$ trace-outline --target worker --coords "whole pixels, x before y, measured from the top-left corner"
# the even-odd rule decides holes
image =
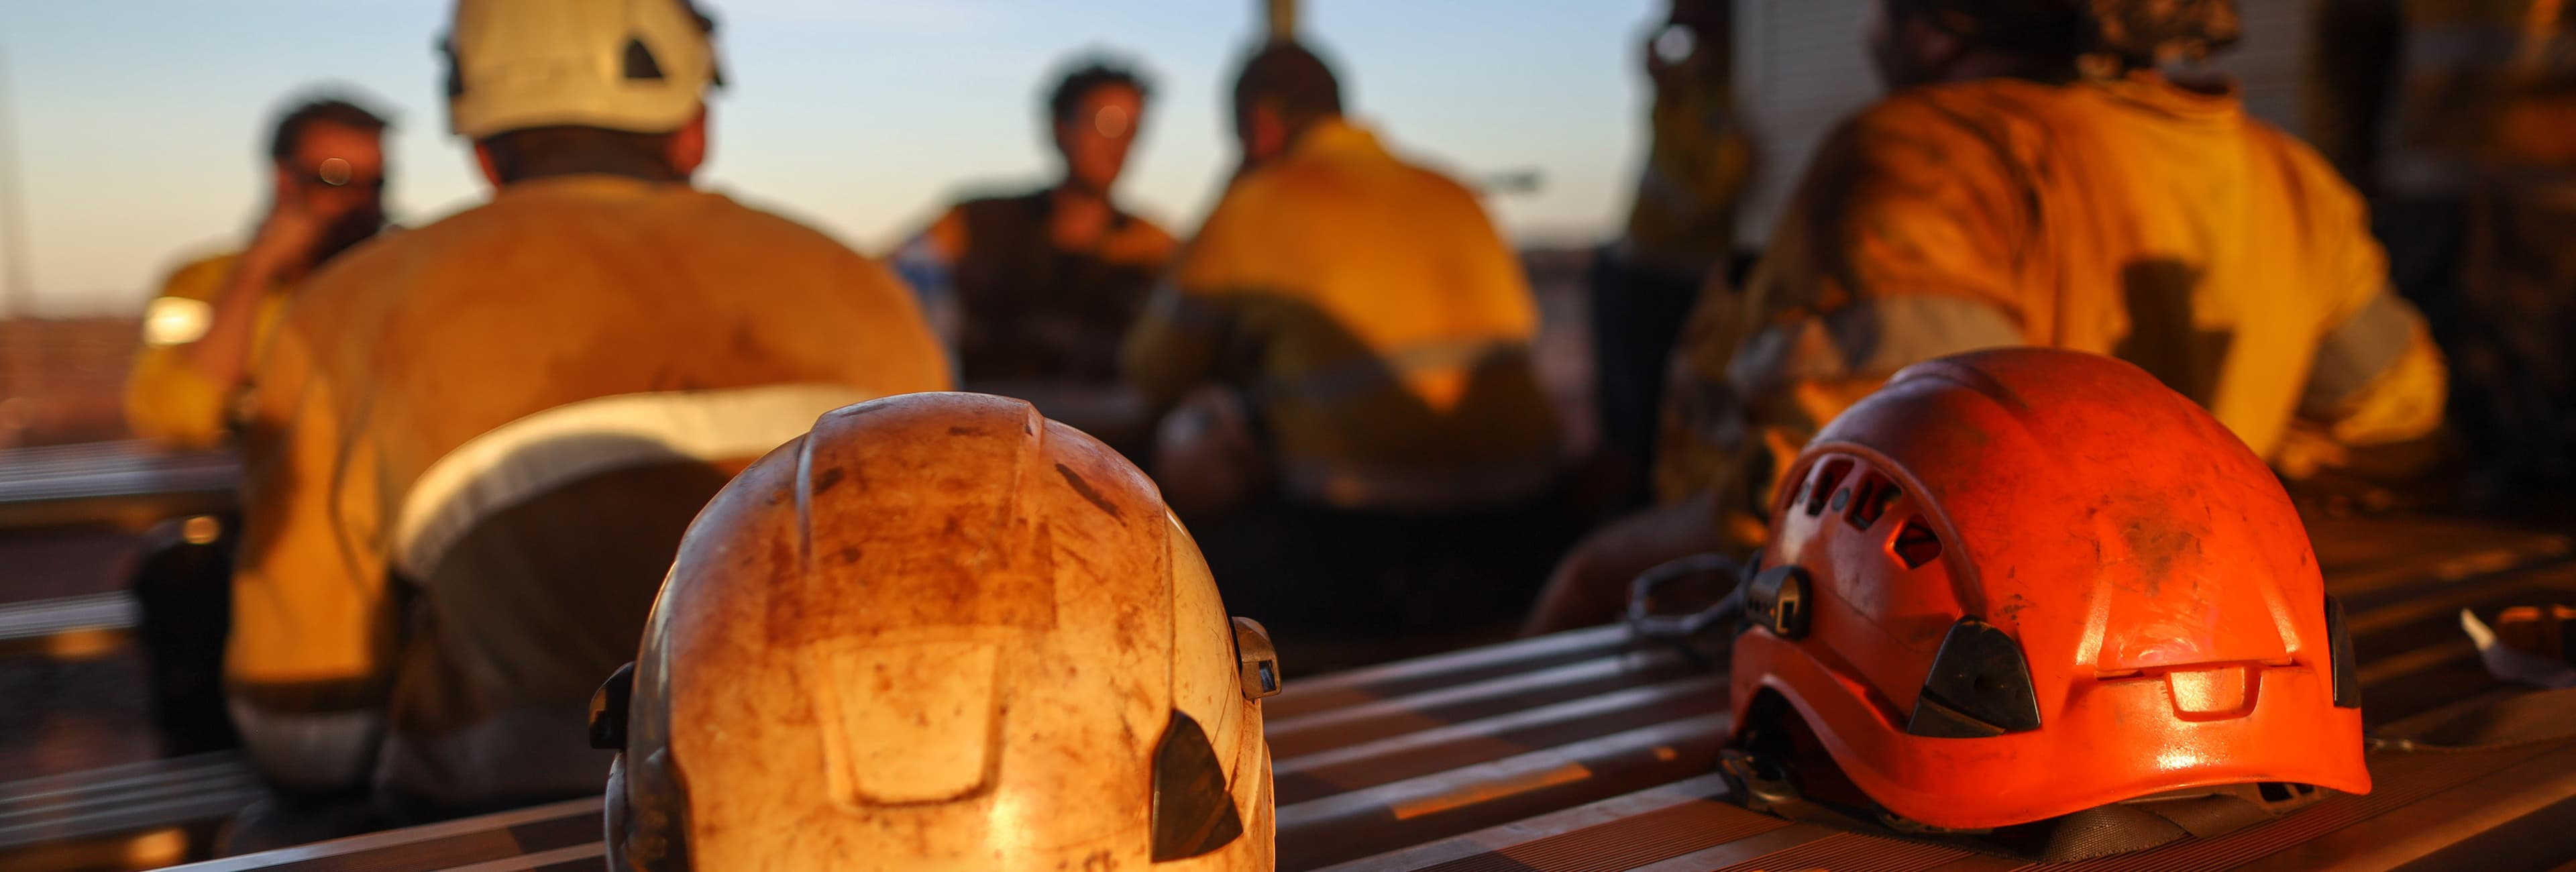
[[[2056,863],[2155,847],[2259,824],[2336,791],[2367,794],[2359,674],[2348,629],[2324,585],[2297,509],[2263,461],[2214,416],[2134,364],[2058,348],[1998,348],[1912,365],[1826,426],[1787,467],[1759,567],[1737,597],[1749,628],[1732,640],[1729,738],[1721,766],[1737,801],[1796,820]]]
[[[893,263],[924,300],[925,310],[955,353],[959,381],[979,389],[1018,394],[1014,387],[1079,386],[1102,390],[1117,386],[1117,338],[1133,322],[1176,245],[1167,231],[1116,203],[1113,193],[1146,120],[1150,87],[1136,72],[1105,60],[1087,58],[1064,73],[1045,100],[1043,111],[1062,170],[1056,182],[1035,191],[964,199],[901,248]],[[1142,431],[1142,422],[1130,422],[1120,429]]]
[[[1354,613],[1393,619],[1462,618],[1458,597],[1405,581],[1337,594],[1322,586],[1406,573],[1402,565],[1545,546],[1535,515],[1560,473],[1557,427],[1530,365],[1538,314],[1522,269],[1471,191],[1445,176],[1394,157],[1372,131],[1345,117],[1338,80],[1318,55],[1297,43],[1273,41],[1245,60],[1232,92],[1241,168],[1125,341],[1120,369],[1164,421],[1158,434],[1155,475],[1184,518],[1210,518],[1245,509],[1244,527],[1277,533],[1261,558],[1211,548],[1229,595],[1290,626],[1329,623],[1356,630]],[[1477,605],[1512,607],[1536,582],[1481,576]],[[1352,607],[1389,596],[1414,606]]]
[[[2471,504],[2496,509],[2524,498],[2564,493],[2576,471],[2576,365],[2565,338],[2576,334],[2576,10],[2557,0],[2338,0],[2318,6],[2312,63],[2311,139],[2373,198],[2374,224],[2388,249],[2399,290],[2423,307],[2453,363],[2452,412],[2468,447]]]
[[[1171,872],[1270,872],[1276,819],[1261,699],[1282,689],[1278,661],[1259,622],[1229,616],[1195,544],[1141,472],[1110,448],[1016,400],[977,394],[911,394],[823,414],[810,431],[752,465],[712,502],[684,538],[635,662],[599,689],[590,740],[618,753],[606,787],[606,855],[611,869],[1062,870],[1150,869]]]
[[[445,46],[450,122],[496,190],[489,202],[348,256],[309,282],[256,375],[252,465],[226,677],[233,712],[251,760],[271,782],[299,795],[369,789],[378,823],[400,823],[596,792],[609,759],[580,740],[597,679],[632,656],[650,603],[686,524],[734,471],[805,430],[818,413],[879,395],[946,388],[946,367],[911,295],[889,271],[813,230],[689,185],[710,147],[705,93],[719,80],[710,19],[679,0],[459,0]],[[269,832],[295,832],[296,809],[282,800]]]
[[[242,390],[241,377],[255,360],[297,284],[327,261],[378,234],[385,226],[386,167],[381,139],[389,124],[381,115],[341,98],[315,98],[292,107],[276,120],[266,151],[267,212],[244,250],[197,259],[172,272],[146,310],[142,343],[127,384],[126,405],[129,426],[139,436],[169,448],[210,448],[231,441],[231,406]]]
[[[125,399],[128,425],[135,434],[163,449],[212,449],[233,442],[236,401],[245,393],[244,374],[256,359],[297,286],[321,265],[383,231],[386,170],[381,138],[389,125],[383,116],[343,97],[305,98],[276,118],[263,156],[269,198],[266,212],[245,250],[195,259],[172,272],[146,310],[141,343],[128,377]],[[221,665],[230,608],[229,577],[238,543],[236,513],[218,512],[173,519],[148,530],[130,584],[139,612],[138,639],[146,657],[152,711],[161,750],[172,756],[219,750],[237,743],[222,700]]]
[[[1595,251],[1587,278],[1591,307],[1595,396],[1605,451],[1617,476],[1620,507],[1632,508],[1648,500],[1646,484],[1670,354],[1702,285],[1713,276],[1730,275],[1736,249],[1736,209],[1751,171],[1751,147],[1735,107],[1732,86],[1732,4],[1721,0],[1673,0],[1666,21],[1656,28],[1641,52],[1652,93],[1646,154],[1622,236]]]
[[[2387,265],[2356,195],[2311,148],[2248,115],[2230,83],[2172,81],[2155,71],[2160,61],[2204,54],[2236,39],[2235,7],[2224,0],[1877,0],[1870,48],[1893,93],[1842,126],[1821,148],[1742,293],[1715,288],[1700,301],[1675,358],[1657,469],[1658,507],[1606,526],[1566,558],[1526,630],[1549,631],[1610,620],[1630,576],[1673,557],[1714,549],[1740,553],[1763,538],[1762,506],[1807,435],[1903,365],[1943,354],[1998,345],[2039,345],[2111,354],[2139,365],[2210,410],[2286,476],[2304,480],[2368,456],[2403,457],[2441,423],[2445,367],[2416,310],[2390,290]]]

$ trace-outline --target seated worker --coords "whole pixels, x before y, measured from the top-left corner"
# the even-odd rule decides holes
[[[1737,207],[1753,165],[1750,144],[1736,112],[1732,83],[1732,3],[1727,0],[1672,0],[1667,19],[1642,46],[1643,65],[1652,89],[1645,155],[1621,236],[1596,250],[1587,274],[1596,404],[1605,455],[1618,478],[1614,508],[1631,510],[1648,502],[1650,466],[1669,358],[1699,292],[1713,272],[1727,271],[1735,260]]]
[[[319,266],[378,233],[386,225],[383,204],[386,176],[382,139],[388,124],[381,116],[344,99],[317,99],[295,106],[278,119],[268,143],[270,201],[267,212],[245,250],[190,261],[173,272],[145,313],[143,341],[128,379],[125,401],[129,426],[140,437],[170,448],[210,448],[230,440],[231,405],[242,389],[241,376],[255,360],[295,286]]]
[[[1033,192],[968,199],[955,205],[897,252],[893,264],[924,301],[926,313],[954,354],[959,382],[979,390],[1022,396],[1117,445],[1141,444],[1147,425],[1130,392],[1118,389],[1118,339],[1134,320],[1175,247],[1171,236],[1153,223],[1119,208],[1112,194],[1144,121],[1149,88],[1133,71],[1095,59],[1068,71],[1044,103],[1053,145],[1063,167],[1061,179]]]
[[[2418,441],[2441,423],[2445,366],[2415,310],[2391,291],[2385,261],[2356,193],[2309,147],[2248,115],[2230,85],[2188,86],[2157,74],[2157,62],[2226,46],[2237,36],[2234,6],[2223,0],[1879,0],[1869,42],[1892,94],[1845,125],[1823,145],[1743,293],[1706,293],[1676,355],[1656,478],[1663,506],[1611,524],[1568,555],[1526,630],[1539,633],[1611,620],[1637,572],[1687,553],[1742,550],[1761,541],[1762,510],[1788,460],[1822,423],[1909,362],[2000,344],[2047,346],[2109,354],[2136,364],[2208,409],[2287,477],[2306,478],[2350,460],[2357,450]]]
[[[718,80],[709,20],[679,2],[461,0],[447,44],[451,122],[497,190],[490,202],[359,251],[312,280],[258,370],[246,517],[226,678],[233,714],[254,764],[276,785],[300,793],[372,788],[392,823],[597,792],[610,755],[584,747],[587,704],[598,679],[629,659],[683,528],[735,470],[805,430],[819,413],[875,396],[947,387],[940,354],[910,295],[890,272],[810,229],[689,185],[709,146],[704,91]]]
[[[375,235],[385,226],[384,118],[346,99],[310,99],[279,116],[267,144],[268,208],[246,249],[191,261],[172,273],[145,313],[142,342],[131,367],[124,396],[128,425],[136,435],[166,449],[209,449],[233,440],[235,404],[245,390],[243,375],[260,353],[297,285],[316,268]],[[171,521],[149,532],[131,584],[142,618],[136,634],[149,664],[152,706],[163,753],[181,755],[230,747],[236,740],[224,710],[220,679],[237,517],[221,512]]]
[[[1393,157],[1372,132],[1345,118],[1336,77],[1315,54],[1293,43],[1273,42],[1245,62],[1232,102],[1243,166],[1126,340],[1120,369],[1158,412],[1213,387],[1162,424],[1155,476],[1185,517],[1221,515],[1235,499],[1223,482],[1275,481],[1261,511],[1285,511],[1278,524],[1247,518],[1242,526],[1284,536],[1261,560],[1209,548],[1227,594],[1293,628],[1314,619],[1344,622],[1361,612],[1399,620],[1461,617],[1456,598],[1419,579],[1431,563],[1506,557],[1550,544],[1527,521],[1561,472],[1555,420],[1531,368],[1530,343],[1538,328],[1537,309],[1519,264],[1471,192],[1450,178]],[[1503,587],[1536,583],[1468,573],[1450,581],[1481,586],[1478,606],[1521,603]],[[1414,605],[1355,610],[1320,584],[1364,584],[1352,596],[1414,598]],[[1376,574],[1417,578],[1379,585]]]

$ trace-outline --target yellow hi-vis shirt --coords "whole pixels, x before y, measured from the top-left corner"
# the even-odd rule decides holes
[[[239,261],[236,253],[198,259],[175,270],[146,309],[141,347],[135,356],[126,384],[125,407],[129,427],[140,437],[169,448],[212,448],[230,437],[232,404],[241,386],[211,381],[188,358],[189,348],[210,329],[216,299]],[[270,288],[258,307],[250,353],[256,361],[291,295],[287,287]]]
[[[2124,80],[2055,85],[2003,78],[1900,90],[1842,127],[1821,150],[1775,232],[1765,260],[1739,295],[1716,290],[1703,297],[1677,353],[1660,449],[1658,491],[1667,500],[1715,488],[1727,510],[1755,509],[1813,430],[1906,364],[1974,348],[2026,344],[2097,352],[2132,361],[2209,409],[2255,450],[2295,476],[2330,460],[2335,448],[2422,437],[2438,425],[2445,394],[2443,364],[2413,309],[2389,291],[2385,261],[2355,192],[2310,148],[2247,115],[2233,93],[2193,90],[2145,73]]]
[[[1552,412],[1530,369],[1530,345],[1539,325],[1535,304],[1520,266],[1470,190],[1435,172],[1397,160],[1368,130],[1333,119],[1305,130],[1286,154],[1233,183],[1150,302],[1121,352],[1121,372],[1157,406],[1167,408],[1197,385],[1218,381],[1242,391],[1265,433],[1284,489],[1292,496],[1342,507],[1440,509],[1507,502],[1533,495],[1554,475],[1558,442]]]
[[[595,790],[604,759],[577,736],[590,693],[636,649],[646,611],[687,522],[734,470],[801,433],[824,411],[877,396],[946,388],[945,363],[910,294],[887,270],[815,231],[715,194],[612,176],[561,176],[509,184],[486,205],[343,254],[308,282],[261,367],[247,434],[246,515],[226,673],[236,720],[260,768],[290,786],[332,787],[367,781],[454,804]]]

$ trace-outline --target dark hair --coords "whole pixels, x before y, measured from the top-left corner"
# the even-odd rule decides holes
[[[1325,62],[1312,51],[1292,41],[1272,41],[1245,62],[1233,88],[1234,110],[1239,120],[1255,105],[1268,102],[1294,127],[1320,117],[1340,115],[1343,110],[1338,80]]]
[[[545,176],[591,173],[622,175],[657,181],[676,181],[683,175],[669,163],[668,150],[671,133],[642,133],[583,126],[562,125],[521,129],[496,134],[480,141],[490,156],[495,174],[504,183]]]
[[[2091,49],[2089,17],[2075,0],[1887,0],[1890,21],[1921,20],[1987,51],[2071,70],[2079,57]]]
[[[378,133],[392,126],[387,119],[346,99],[336,98],[315,98],[293,107],[277,120],[270,138],[268,152],[272,160],[282,163],[292,159],[305,131],[314,124],[328,124],[346,127],[363,132]]]
[[[1061,122],[1072,119],[1078,111],[1082,100],[1094,90],[1107,86],[1122,85],[1132,88],[1142,97],[1151,98],[1151,86],[1131,68],[1103,59],[1086,60],[1065,74],[1051,92],[1047,102],[1050,119]]]
[[[2170,57],[2199,57],[2234,44],[2242,33],[2235,0],[1897,0],[1888,0],[1892,20],[1920,18],[1992,52],[2070,68],[2087,56],[2110,58],[2123,69],[2151,67]]]

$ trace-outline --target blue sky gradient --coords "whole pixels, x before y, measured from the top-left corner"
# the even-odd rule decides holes
[[[1235,61],[1259,32],[1256,0],[712,0],[731,87],[714,100],[715,148],[703,184],[821,227],[867,252],[881,254],[958,190],[1030,185],[1052,171],[1037,116],[1049,73],[1080,51],[1105,50],[1141,61],[1158,90],[1121,195],[1140,211],[1185,233],[1205,210],[1233,155],[1220,104]],[[136,307],[178,258],[240,244],[261,204],[260,142],[275,106],[316,82],[332,82],[397,113],[400,130],[392,146],[394,212],[420,224],[485,196],[461,145],[447,134],[432,48],[448,10],[437,0],[0,0],[0,57],[13,92],[39,310],[50,314],[106,313]],[[1636,46],[1662,4],[1644,0],[1306,0],[1301,30],[1341,66],[1348,102],[1399,149],[1467,177],[1532,168],[1545,174],[1542,190],[1491,201],[1504,228],[1526,242],[1589,242],[1613,232],[1638,163],[1645,89]]]

